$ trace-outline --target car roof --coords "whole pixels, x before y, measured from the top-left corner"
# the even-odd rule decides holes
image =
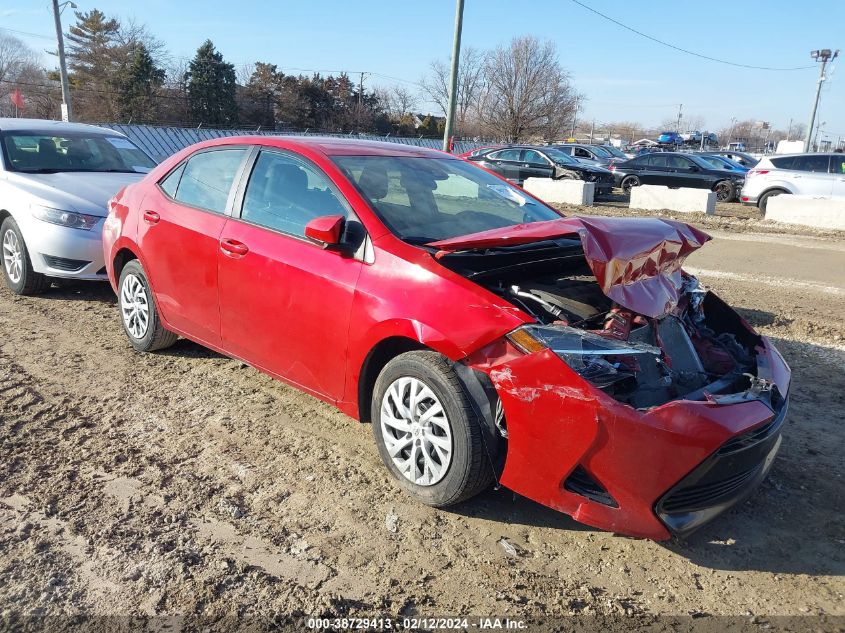
[[[42,119],[22,118],[4,118],[0,117],[0,131],[18,131],[59,133],[66,132],[80,132],[91,133],[115,136],[125,136],[121,133],[111,129],[87,124]]]
[[[436,158],[451,158],[460,160],[457,156],[435,149],[398,143],[348,138],[309,136],[292,136],[276,135],[256,136],[245,135],[224,137],[200,143],[197,148],[236,144],[251,144],[293,149],[308,149],[329,156],[394,156]]]

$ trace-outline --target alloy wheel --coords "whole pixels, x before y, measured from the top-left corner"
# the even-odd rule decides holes
[[[127,330],[132,337],[139,340],[143,338],[147,332],[150,315],[150,308],[146,291],[141,279],[133,274],[127,274],[122,283],[120,297],[120,304],[123,321]]]
[[[451,427],[444,408],[436,395],[425,383],[415,377],[401,377],[394,381],[385,392],[381,407],[380,422],[384,444],[393,463],[406,479],[417,485],[430,486],[442,481],[448,470],[454,449]]]
[[[716,197],[719,202],[727,202],[731,194],[731,188],[728,184],[724,183],[720,183],[715,187]]]
[[[23,273],[23,251],[17,235],[13,230],[9,229],[3,236],[2,245],[3,260],[7,275],[13,284],[18,284],[21,280]]]

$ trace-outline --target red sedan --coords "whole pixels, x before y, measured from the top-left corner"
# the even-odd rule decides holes
[[[475,165],[440,152],[394,144],[328,139],[229,137],[189,147],[155,168],[143,181],[126,187],[111,202],[104,233],[105,260],[127,337],[138,351],[162,349],[182,336],[243,361],[332,404],[356,419],[371,422],[380,455],[397,484],[421,502],[440,507],[466,500],[495,482],[590,525],[656,540],[689,533],[746,496],[768,473],[780,444],[790,379],[790,369],[768,339],[759,335],[725,303],[680,269],[684,258],[710,238],[691,226],[665,219],[567,218],[529,194]]]

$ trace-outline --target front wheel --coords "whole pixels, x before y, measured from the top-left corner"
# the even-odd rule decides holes
[[[118,288],[118,299],[123,327],[133,347],[139,351],[153,351],[172,346],[179,336],[167,330],[162,325],[144,269],[138,260],[131,260],[124,267],[121,273]]]
[[[49,279],[45,275],[38,273],[33,269],[28,250],[16,221],[11,217],[7,217],[0,226],[0,249],[2,253],[2,268],[6,286],[16,295],[34,295],[40,293],[50,285]]]
[[[734,185],[728,181],[720,181],[714,185],[713,191],[716,193],[716,198],[718,202],[728,202],[734,199],[736,193]]]
[[[372,396],[373,431],[379,453],[388,470],[400,487],[417,500],[434,507],[449,506],[473,496],[489,486],[493,479],[492,467],[483,443],[482,424],[449,360],[436,352],[415,351],[399,355],[386,365],[377,379]]]
[[[633,187],[640,186],[640,181],[638,177],[634,176],[629,176],[624,178],[621,184],[622,189],[626,194],[630,194]]]

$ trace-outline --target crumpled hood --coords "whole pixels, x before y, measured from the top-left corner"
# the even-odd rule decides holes
[[[709,235],[685,223],[655,218],[616,218],[583,216],[526,224],[522,224],[429,243],[428,246],[439,249],[436,258],[457,251],[518,245],[576,234],[582,242],[585,258],[604,293],[616,303],[637,313],[651,317],[659,317],[671,311],[677,304],[682,283],[681,266],[686,257],[711,239]]]
[[[43,174],[27,174],[19,172],[9,172],[9,182],[35,198],[43,205],[65,210],[105,217],[107,213],[107,203],[120,189],[129,184],[140,181],[145,175],[140,173],[102,172],[62,172]]]

